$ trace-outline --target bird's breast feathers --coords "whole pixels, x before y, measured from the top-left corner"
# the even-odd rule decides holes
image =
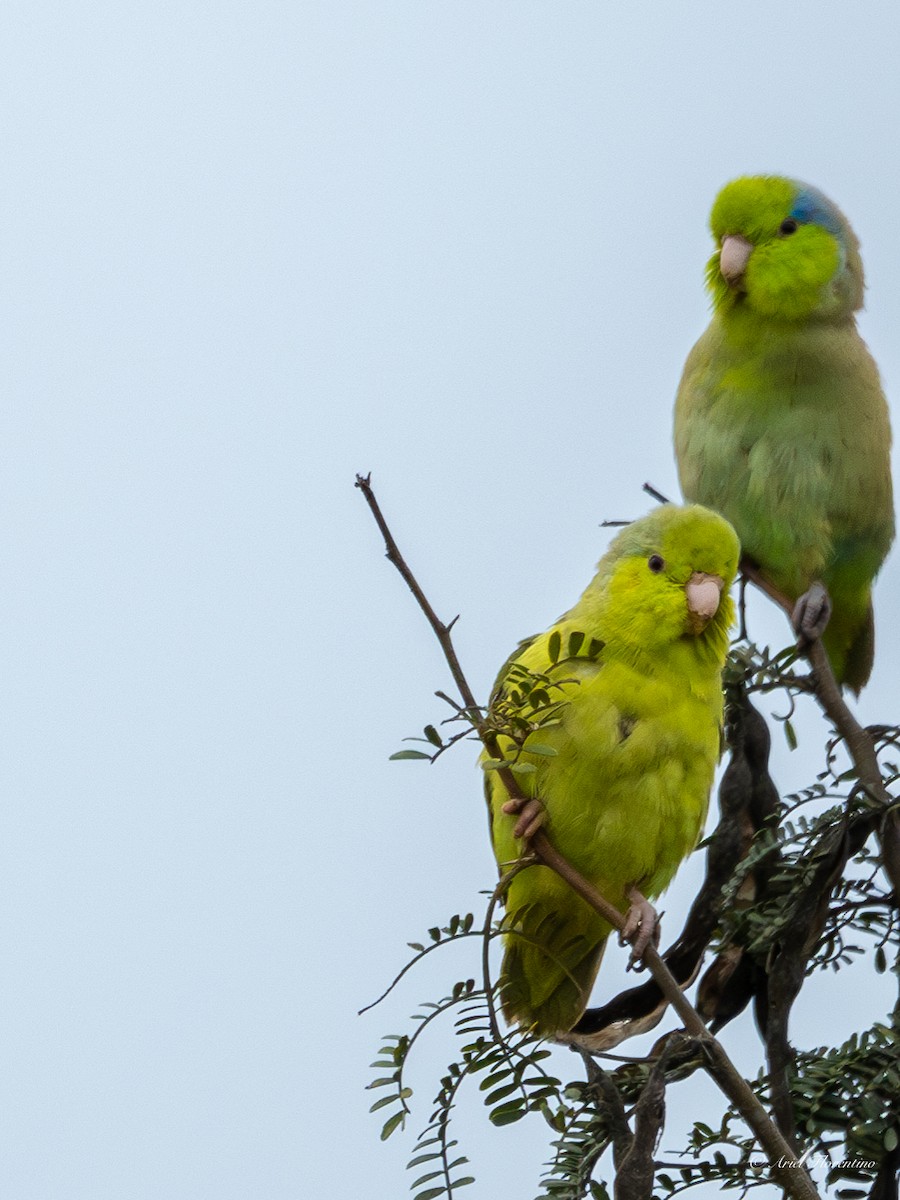
[[[653,895],[664,889],[682,858],[694,847],[704,824],[710,787],[718,755],[721,694],[718,688],[694,690],[682,679],[648,678],[618,663],[607,663],[593,678],[581,681],[577,703],[567,705],[551,742],[558,754],[537,766],[535,786],[545,803],[556,846],[590,877],[602,874],[614,888],[638,881]]]

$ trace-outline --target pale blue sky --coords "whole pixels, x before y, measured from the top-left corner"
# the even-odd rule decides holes
[[[727,6],[447,0],[273,3],[30,3],[0,8],[0,305],[2,309],[0,680],[0,1193],[11,1200],[289,1200],[310,1195],[385,1198],[405,1195],[411,1137],[381,1146],[363,1087],[379,1036],[469,968],[462,960],[426,971],[382,1011],[357,1019],[424,928],[474,904],[493,876],[477,772],[464,751],[434,769],[386,761],[401,739],[442,713],[431,693],[448,682],[437,649],[382,551],[352,477],[369,469],[400,540],[442,614],[461,612],[458,647],[481,693],[516,640],[548,623],[581,590],[608,539],[598,522],[645,511],[644,479],[675,495],[670,406],[683,359],[705,322],[706,213],[718,186],[737,173],[778,170],[818,185],[845,209],[862,240],[870,290],[863,326],[893,398],[900,390],[896,134],[900,21],[894,3]],[[460,1128],[479,1177],[470,1200],[516,1200],[531,1193],[548,1139],[541,1124],[492,1132],[472,1096]],[[809,1045],[882,1015],[889,989],[865,973],[829,978],[794,1030]],[[878,584],[879,666],[860,707],[867,720],[897,721],[896,557]],[[801,720],[802,751],[778,756],[779,782],[793,787],[815,774],[815,722]],[[449,1044],[434,1040],[417,1083],[423,1119]],[[726,1033],[737,1059],[755,1071],[755,1038],[746,1018]],[[693,863],[665,901],[673,930],[697,876]],[[759,636],[783,638],[780,617],[757,610]],[[611,960],[597,988],[615,988],[620,964]]]

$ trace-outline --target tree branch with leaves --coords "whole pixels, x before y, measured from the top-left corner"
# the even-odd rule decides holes
[[[888,1045],[897,1034],[897,1013],[849,1046],[795,1053],[787,1033],[791,1008],[810,971],[838,963],[855,935],[878,936],[881,970],[898,945],[898,813],[889,789],[899,773],[877,755],[894,748],[900,735],[892,728],[873,732],[858,725],[844,702],[820,643],[804,648],[812,669],[808,677],[795,674],[793,649],[772,658],[747,644],[734,649],[725,675],[730,761],[719,788],[720,821],[707,843],[707,875],[678,940],[661,956],[651,944],[642,956],[652,978],[584,1015],[570,1036],[584,1057],[587,1078],[564,1083],[548,1070],[551,1044],[520,1028],[502,1031],[489,951],[497,937],[530,935],[496,917],[510,877],[507,872],[494,890],[481,923],[470,913],[429,930],[429,943],[410,943],[415,955],[388,991],[424,956],[464,937],[481,939],[480,980],[466,979],[419,1017],[413,1034],[386,1038],[379,1055],[376,1110],[390,1111],[381,1136],[388,1137],[411,1116],[405,1066],[422,1030],[440,1019],[452,1019],[461,1050],[444,1077],[410,1165],[428,1168],[411,1184],[418,1200],[451,1197],[472,1180],[450,1134],[451,1116],[464,1082],[478,1077],[493,1124],[500,1126],[539,1112],[557,1134],[541,1194],[556,1197],[606,1196],[606,1184],[594,1176],[608,1149],[612,1151],[616,1200],[680,1193],[705,1180],[748,1189],[770,1181],[797,1200],[819,1196],[804,1163],[811,1149],[834,1150],[840,1133],[847,1150],[869,1166],[833,1165],[829,1178],[843,1195],[896,1196],[897,1135],[900,1124]],[[505,752],[497,731],[508,727],[488,707],[477,703],[451,641],[454,621],[442,622],[408,565],[381,511],[367,475],[356,480],[383,537],[387,554],[423,611],[447,661],[459,699],[438,691],[459,728],[448,736],[426,725],[427,751],[403,751],[393,757],[435,760],[455,743],[476,736],[514,804],[528,814],[529,801],[518,781],[515,756]],[[776,689],[793,697],[811,691],[834,726],[827,769],[809,792],[781,802],[768,774],[769,730],[748,697]],[[702,1069],[714,1080],[728,1103],[718,1130],[697,1121],[677,1173],[654,1156],[664,1122],[666,1089]],[[554,847],[548,832],[528,818],[528,856],[556,873],[614,928],[622,930],[625,919]],[[716,1033],[752,1001],[763,1038],[767,1068],[751,1083],[736,1069]],[[628,1059],[609,1070],[601,1065],[621,1038],[653,1028],[670,1005],[684,1026],[663,1036],[645,1059]],[[828,1083],[837,1088],[839,1074],[846,1097],[854,1079],[868,1090],[859,1100],[861,1123],[850,1098],[837,1115]],[[849,886],[843,872],[850,860],[872,864],[869,886]],[[807,804],[834,798],[834,807],[794,828],[789,819]],[[879,1148],[873,1142],[872,1118],[866,1119],[866,1095],[884,1103]],[[716,955],[698,985],[696,1008],[685,995],[714,939]],[[833,769],[838,743],[845,745],[853,767],[837,776]],[[789,606],[745,563],[743,573],[789,611]],[[868,1183],[868,1191],[847,1190],[847,1181]],[[875,879],[884,876],[890,885],[878,891]]]

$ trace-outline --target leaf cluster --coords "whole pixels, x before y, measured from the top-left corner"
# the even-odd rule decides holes
[[[754,1188],[770,1184],[765,1161],[761,1156],[753,1138],[734,1125],[738,1124],[735,1113],[726,1109],[719,1126],[715,1129],[700,1120],[694,1123],[679,1162],[659,1164],[656,1180],[661,1196],[674,1197],[702,1184],[713,1184],[722,1190],[741,1189],[742,1195]]]
[[[388,1093],[373,1103],[371,1111],[394,1107],[382,1129],[383,1140],[405,1124],[413,1091],[406,1081],[406,1069],[411,1052],[428,1025],[454,1010],[453,1029],[462,1043],[458,1057],[447,1066],[428,1123],[418,1139],[411,1167],[433,1160],[439,1162],[428,1181],[441,1179],[414,1200],[431,1200],[438,1195],[448,1195],[471,1180],[452,1177],[454,1171],[467,1159],[450,1160],[450,1152],[456,1143],[449,1138],[450,1119],[460,1087],[468,1079],[478,1078],[478,1089],[494,1126],[512,1124],[533,1111],[550,1118],[549,1102],[559,1100],[560,1081],[548,1073],[542,1064],[551,1054],[539,1039],[519,1030],[508,1037],[499,1036],[496,1017],[497,987],[487,980],[485,986],[477,987],[474,978],[457,982],[449,994],[437,1002],[424,1002],[413,1016],[413,1034],[392,1034],[384,1038],[377,1060],[371,1065],[379,1074],[368,1086],[373,1089],[390,1088]],[[418,961],[433,948],[470,935],[474,917],[453,916],[446,926],[429,929],[430,944],[410,943]],[[499,936],[502,927],[497,922],[487,932],[488,938]],[[427,1181],[422,1177],[413,1186]]]
[[[761,830],[724,890],[725,901],[718,942],[719,948],[736,943],[765,963],[796,925],[798,910],[806,903],[810,889],[820,887],[831,863],[835,868],[823,898],[829,903],[811,943],[805,947],[807,975],[826,965],[837,971],[865,951],[858,938],[876,942],[875,966],[880,972],[886,968],[886,946],[890,943],[898,947],[898,913],[892,892],[885,884],[880,856],[873,846],[873,832],[884,813],[858,785],[852,769],[833,775],[835,747],[828,745],[829,766],[810,787],[789,796],[780,804],[779,824]],[[831,799],[839,802],[813,816],[801,811],[805,805]],[[746,902],[747,881],[755,877],[764,879],[765,886],[754,890],[752,903]]]
[[[587,637],[584,632],[575,630],[568,633],[564,648],[561,631],[555,630],[549,635],[547,647],[549,666],[547,671],[536,671],[513,657],[503,668],[487,712],[485,726],[497,736],[498,743],[504,750],[503,757],[483,759],[482,765],[487,771],[508,768],[520,775],[535,773],[535,765],[521,756],[554,757],[557,752],[553,746],[539,740],[540,734],[560,725],[562,709],[570,702],[568,691],[581,683],[577,675],[560,675],[562,670],[598,660],[604,645],[599,639]]]
[[[900,1042],[900,1018],[896,1014],[889,1024],[878,1022],[834,1048],[822,1047],[797,1054],[795,1076],[791,1084],[798,1121],[810,1137],[821,1141],[833,1160],[829,1182],[850,1181],[858,1184],[871,1183],[873,1170],[900,1147],[900,1060],[897,1055]],[[834,1162],[839,1146],[842,1150],[839,1162]],[[837,1133],[837,1140],[828,1136]]]

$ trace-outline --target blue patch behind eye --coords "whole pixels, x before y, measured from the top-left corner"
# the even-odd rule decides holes
[[[804,185],[798,193],[790,216],[801,223],[814,223],[824,228],[835,236],[843,244],[843,227],[841,219],[837,211],[828,199],[818,189]]]

